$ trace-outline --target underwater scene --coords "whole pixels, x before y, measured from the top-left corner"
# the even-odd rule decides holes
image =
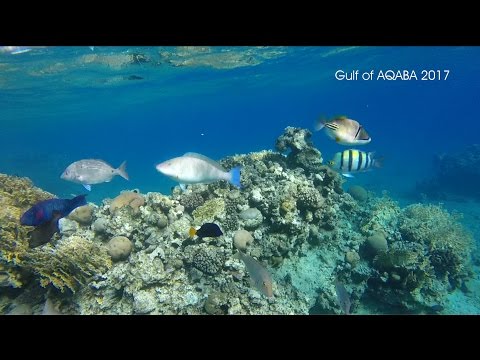
[[[480,90],[480,47],[456,46],[91,46],[0,46],[0,315],[285,315],[480,314],[480,123],[476,120]]]

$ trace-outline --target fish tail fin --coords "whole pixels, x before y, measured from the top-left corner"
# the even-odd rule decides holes
[[[74,207],[82,206],[87,204],[86,200],[86,196],[89,194],[82,194],[77,196],[72,199],[71,198],[71,202],[76,206]]]
[[[326,117],[322,115],[315,121],[314,128],[315,131],[319,131],[323,129],[324,128],[327,121],[327,119]]]
[[[194,227],[191,227],[189,230],[189,235],[192,239],[194,237],[197,231]]]
[[[241,169],[242,169],[241,165],[230,170],[230,178],[229,182],[233,185],[238,188],[241,188]]]
[[[375,156],[375,154],[373,153],[371,153],[373,160],[374,158],[373,167],[380,168],[382,168],[384,163],[384,156]]]
[[[125,161],[115,170],[117,170],[117,174],[124,178],[124,179],[129,180],[129,177],[127,172],[126,171],[126,161]]]
[[[382,168],[384,163],[384,157],[380,157],[375,159],[374,166],[378,168]]]

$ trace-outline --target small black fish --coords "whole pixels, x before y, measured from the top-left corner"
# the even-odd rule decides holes
[[[29,232],[30,237],[28,240],[30,248],[34,248],[42,245],[49,242],[52,239],[53,235],[59,231],[58,224],[59,219],[62,218],[62,213],[55,211],[53,213],[53,218],[49,221],[43,224],[36,227],[33,231]]]
[[[127,80],[142,80],[145,78],[135,75],[131,75],[127,77],[124,78]]]
[[[191,227],[189,231],[190,238],[196,235],[200,238],[207,237],[218,237],[222,235],[223,235],[223,233],[217,224],[213,223],[204,223],[197,231],[195,228]]]

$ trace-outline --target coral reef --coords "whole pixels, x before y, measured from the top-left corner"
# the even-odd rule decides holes
[[[474,144],[455,154],[445,154],[435,157],[433,163],[433,176],[417,183],[415,188],[412,194],[419,200],[426,198],[432,200],[452,200],[471,198],[480,199],[480,189],[478,185],[480,182],[480,144]],[[461,179],[461,186],[459,186],[459,179]]]
[[[300,128],[287,127],[283,135],[278,138],[275,145],[276,149],[281,152],[289,151],[287,158],[289,165],[293,167],[297,166],[303,169],[308,173],[313,173],[317,172],[323,161],[320,151],[314,147],[312,142],[310,139],[312,134],[309,130]]]
[[[345,194],[341,175],[322,164],[321,153],[312,146],[309,130],[289,127],[277,140],[277,151],[264,151],[230,156],[219,162],[226,168],[242,166],[242,189],[232,189],[225,181],[191,185],[184,193],[177,185],[170,195],[124,191],[114,200],[107,199],[97,206],[90,205],[84,221],[76,214],[60,222],[61,230],[55,241],[35,249],[29,249],[25,240],[28,229],[17,226],[20,212],[31,205],[30,200],[19,206],[2,188],[1,197],[5,215],[0,230],[0,285],[9,292],[0,299],[0,312],[41,312],[48,287],[49,297],[63,313],[96,314],[276,314],[343,313],[338,301],[338,283],[348,292],[351,314],[372,307],[383,307],[383,312],[426,313],[444,307],[448,293],[464,288],[472,275],[471,255],[474,249],[472,238],[458,222],[459,218],[437,206],[413,205],[403,209],[386,195],[375,197],[353,187]],[[267,296],[252,285],[244,262],[237,258],[238,249],[259,262],[272,278],[272,293]],[[216,222],[225,234],[215,238],[189,237],[189,227],[198,227],[207,222]],[[280,152],[290,150],[286,156]]]
[[[354,185],[349,187],[348,192],[354,199],[360,202],[363,202],[367,200],[369,196],[368,192],[362,186],[356,185]]]

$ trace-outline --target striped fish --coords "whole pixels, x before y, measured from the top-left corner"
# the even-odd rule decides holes
[[[382,159],[376,158],[374,152],[367,152],[361,151],[354,149],[350,149],[335,154],[332,160],[327,163],[332,168],[340,172],[347,177],[353,177],[352,173],[362,172],[369,170],[374,167],[382,167]]]

